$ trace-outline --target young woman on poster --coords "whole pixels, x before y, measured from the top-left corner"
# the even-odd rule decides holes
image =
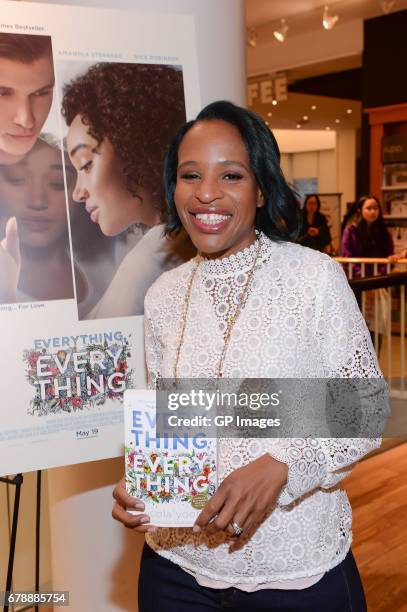
[[[158,378],[305,378],[381,377],[369,334],[341,267],[326,255],[293,243],[298,231],[298,213],[295,199],[280,170],[278,145],[268,127],[255,114],[224,101],[211,104],[176,134],[166,160],[165,179],[169,216],[167,231],[171,233],[184,226],[200,255],[161,276],[148,291],[145,302],[145,350],[150,383],[154,386]],[[149,524],[149,516],[126,513],[126,507],[143,511],[143,502],[127,495],[123,479],[116,487],[113,517],[128,527],[147,534],[139,578],[139,612],[185,612],[227,610],[308,611],[361,612],[367,609],[360,579],[351,551],[351,511],[346,494],[338,485],[356,461],[380,444],[380,438],[318,438],[219,439],[219,488],[201,512],[193,529],[159,529]]]
[[[0,254],[0,303],[42,301],[74,298],[74,292],[69,243],[62,156],[59,148],[53,147],[40,139],[31,150],[20,162],[0,167],[0,216],[8,219],[6,236]]]
[[[151,283],[165,270],[186,259],[182,255],[182,240],[170,241],[163,238],[164,197],[162,191],[162,163],[172,134],[185,120],[184,98],[182,72],[171,66],[115,63],[101,63],[93,66],[85,73],[64,86],[62,113],[68,126],[67,141],[68,153],[78,175],[72,196],[77,203],[84,206],[91,219],[105,236],[118,237],[128,253],[121,263],[103,298],[84,318],[96,318],[143,314],[144,296]],[[76,229],[73,223],[72,232],[74,242]]]

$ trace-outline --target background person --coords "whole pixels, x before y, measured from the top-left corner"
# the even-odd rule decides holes
[[[321,203],[318,194],[308,194],[305,199],[302,211],[302,224],[299,237],[297,241],[302,245],[324,252],[331,242],[331,236],[327,221],[326,216],[320,212]]]
[[[345,227],[342,237],[340,253],[342,257],[375,258],[386,258],[393,254],[393,241],[384,221],[380,201],[372,195],[362,196],[358,203],[354,220]],[[378,334],[378,343],[376,348],[379,354],[382,342],[382,335],[388,332],[388,312],[391,306],[388,291],[384,289],[365,291],[364,306],[364,314],[373,342],[376,330]],[[352,278],[359,278],[362,274],[362,264],[352,264]],[[364,264],[364,276],[372,276],[374,272],[374,264]],[[377,274],[387,274],[387,264],[377,264]],[[344,264],[345,271],[349,264]]]
[[[361,197],[358,203],[357,210],[357,215],[352,222],[345,227],[341,241],[340,255],[343,257],[370,258],[386,258],[393,254],[393,242],[390,234],[384,222],[381,205],[378,199],[371,195]],[[361,264],[353,264],[352,269],[353,277],[360,277],[361,273]],[[374,272],[374,268],[373,264],[365,264],[365,276],[371,276]],[[378,264],[378,274],[386,274],[387,269],[386,264]]]
[[[145,351],[150,384],[154,387],[159,378],[207,378],[336,378],[381,376],[367,329],[342,268],[327,256],[292,242],[297,237],[298,213],[295,199],[281,173],[278,145],[265,123],[251,112],[227,102],[217,102],[205,107],[198,117],[181,128],[170,146],[165,168],[166,195],[170,213],[166,232],[174,233],[184,226],[200,255],[161,276],[148,291],[145,302]],[[199,516],[193,529],[156,529],[144,513],[134,516],[126,508],[145,510],[142,502],[127,495],[122,480],[115,489],[114,517],[130,528],[147,533],[139,580],[140,612],[164,609],[169,612],[240,610],[365,611],[366,605],[358,573],[351,552],[351,513],[346,494],[338,484],[358,459],[380,444],[379,438],[308,438],[252,439],[220,439],[218,470],[220,485]],[[375,407],[368,400],[368,411]]]
[[[102,63],[94,65],[85,73],[63,87],[62,113],[68,126],[67,141],[68,154],[77,174],[76,182],[72,195],[73,199],[85,208],[91,221],[99,226],[102,233],[107,237],[121,236],[122,260],[104,296],[90,312],[84,313],[84,318],[93,318],[142,314],[145,291],[162,271],[180,261],[169,246],[170,241],[163,239],[164,203],[162,189],[162,167],[166,149],[174,131],[185,119],[185,111],[182,72],[171,66],[115,63]],[[71,227],[74,245],[76,228],[74,223]]]
[[[36,142],[50,110],[53,98],[54,76],[51,40],[49,36],[19,34],[0,33],[0,164],[5,165],[13,164],[21,160],[32,148]]]

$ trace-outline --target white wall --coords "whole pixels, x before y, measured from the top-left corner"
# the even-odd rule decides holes
[[[281,151],[281,163],[283,171],[288,181],[292,182],[298,178],[318,177],[318,191],[322,193],[338,192],[343,194],[341,201],[343,215],[346,209],[346,203],[355,200],[356,164],[356,130],[342,130],[335,132],[322,132],[304,131],[300,133],[293,130],[273,130]]]

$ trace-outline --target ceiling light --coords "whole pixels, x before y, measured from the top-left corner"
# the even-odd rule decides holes
[[[385,14],[389,14],[393,8],[395,3],[395,0],[382,0],[381,4],[382,12]]]
[[[301,123],[297,123],[296,126],[296,128],[301,128],[301,126],[302,128]]]
[[[326,126],[325,129],[325,130],[329,131],[331,129],[330,126]]]
[[[322,25],[326,30],[330,30],[333,29],[339,18],[338,15],[333,16],[329,15],[329,9],[327,5],[324,7]]]
[[[340,119],[336,118],[338,119],[335,119],[335,123],[339,124],[340,123]]]
[[[279,30],[275,30],[273,33],[274,37],[280,42],[284,42],[288,31],[288,27],[286,23],[284,18],[282,18],[280,23],[280,27]]]
[[[277,105],[277,100],[275,99],[272,100],[272,105],[275,106]]]
[[[311,108],[312,110],[316,110],[317,106],[316,105],[312,105]]]
[[[273,116],[272,115],[272,112],[268,112],[267,115],[269,117]]]
[[[266,119],[265,123],[268,127],[269,123]]]
[[[247,32],[247,43],[249,47],[255,48],[257,44],[258,35],[256,29],[254,28],[250,28]]]
[[[346,111],[347,114],[352,114],[352,112],[353,112],[351,108],[348,108]]]
[[[303,118],[304,121],[308,121],[309,117],[306,115],[304,115]]]

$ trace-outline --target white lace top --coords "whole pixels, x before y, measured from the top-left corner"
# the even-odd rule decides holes
[[[267,452],[289,465],[288,482],[282,491],[275,509],[240,550],[229,554],[225,535],[208,536],[205,531],[195,534],[189,529],[160,529],[146,536],[148,544],[160,554],[195,574],[214,580],[239,585],[308,578],[325,572],[338,564],[345,558],[351,543],[351,509],[345,492],[335,485],[347,475],[355,462],[380,444],[380,439],[352,438],[220,439],[218,476],[221,480],[234,470]],[[341,267],[326,255],[292,243],[276,243],[262,235],[261,250],[248,299],[233,329],[225,360],[224,377],[237,378],[380,377],[381,375],[366,326]],[[183,346],[178,365],[178,377],[213,377],[217,369],[224,342],[227,315],[235,306],[253,263],[257,247],[253,245],[238,253],[223,259],[201,261],[192,286]],[[164,273],[148,291],[145,302],[145,339],[148,374],[152,386],[158,376],[171,378],[181,327],[181,319],[188,282],[196,262],[192,260],[176,268]]]

